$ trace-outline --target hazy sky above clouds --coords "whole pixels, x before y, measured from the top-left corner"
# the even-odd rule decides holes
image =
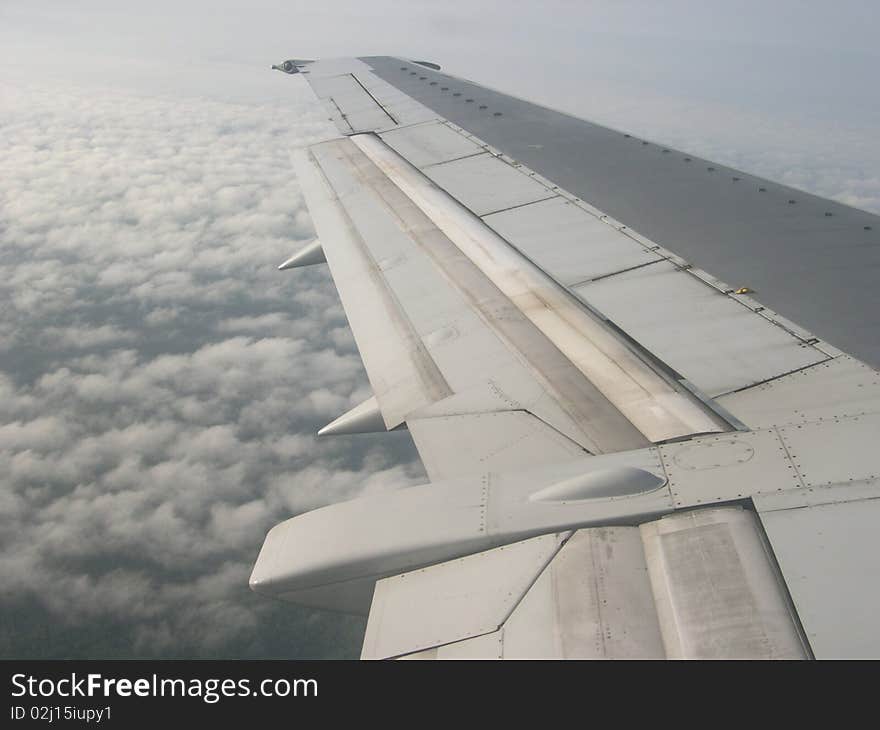
[[[378,53],[428,59],[475,81],[880,213],[880,99],[874,78],[880,55],[875,35],[880,13],[872,2],[352,2],[164,2],[9,0],[0,5],[0,581],[0,657],[281,657],[358,656],[363,621],[268,601],[249,592],[247,578],[267,528],[295,513],[369,491],[396,488],[425,479],[406,433],[314,441],[315,430],[369,394],[368,384],[329,276],[322,268],[281,273],[274,267],[311,236],[311,226],[289,160],[289,149],[317,139],[329,129],[303,80],[268,71],[284,58]]]

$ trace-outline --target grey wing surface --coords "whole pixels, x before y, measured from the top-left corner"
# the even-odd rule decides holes
[[[319,238],[281,268],[328,262],[374,392],[373,397],[321,430],[328,435],[408,427],[430,479],[429,484],[328,506],[287,520],[270,530],[250,579],[253,590],[303,604],[368,615],[364,658],[557,657],[794,658],[880,655],[880,592],[869,578],[877,573],[880,459],[874,446],[880,423],[880,304],[875,284],[880,266],[880,218],[446,75],[434,64],[387,56],[284,63],[275,68],[306,78],[340,135],[294,153],[294,162]]]

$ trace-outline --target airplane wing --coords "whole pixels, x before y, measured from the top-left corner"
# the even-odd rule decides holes
[[[319,239],[280,267],[328,262],[373,390],[373,397],[321,430],[322,435],[408,428],[431,481],[424,485],[335,504],[291,518],[269,531],[250,580],[253,590],[294,602],[369,615],[363,658],[662,658],[786,658],[878,656],[880,476],[880,336],[880,217],[511,97],[442,72],[437,64],[389,57],[284,62],[274,68],[306,78],[340,135],[294,152],[294,163]]]

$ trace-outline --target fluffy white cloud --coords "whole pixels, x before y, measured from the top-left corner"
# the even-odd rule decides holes
[[[400,434],[315,442],[314,431],[368,394],[364,372],[328,274],[320,269],[279,273],[275,266],[312,235],[288,152],[325,131],[302,89],[288,103],[266,106],[197,98],[151,97],[67,86],[21,84],[7,89],[0,155],[0,410],[0,531],[4,612],[20,627],[15,636],[0,637],[0,653],[7,655],[281,656],[356,654],[362,622],[269,602],[248,592],[247,578],[265,533],[272,525],[306,509],[371,491],[400,487],[423,478],[410,441]],[[54,625],[64,629],[49,647],[33,643]],[[277,636],[288,636],[289,646],[272,646]]]

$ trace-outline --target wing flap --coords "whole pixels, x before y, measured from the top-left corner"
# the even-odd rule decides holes
[[[633,527],[610,527],[606,528],[578,530],[566,543],[506,620],[501,631],[503,655],[512,658],[590,658],[600,659],[623,658],[654,659],[665,657],[662,637],[646,568],[644,552],[638,529]]]
[[[500,292],[406,195],[383,174],[348,138],[319,144],[294,156],[304,191],[331,270],[387,427],[392,429],[410,418],[492,411],[526,410],[592,453],[644,446],[645,438],[595,386]]]
[[[441,564],[430,569],[392,577],[378,583],[363,646],[363,658],[384,659],[493,632],[507,617],[559,550],[562,543],[569,533],[556,533],[535,538]]]
[[[487,658],[497,656],[505,658],[803,658],[808,655],[782,581],[766,548],[755,515],[736,506],[678,513],[636,526],[592,528],[538,537],[378,581],[364,644],[363,658]]]
[[[307,198],[315,227],[327,236],[324,250],[375,395],[379,402],[386,425],[390,429],[400,425],[412,411],[450,395],[452,391],[428,354],[410,323],[402,314],[357,230],[337,201],[336,193],[308,152],[300,149],[294,156],[299,179]]]
[[[351,139],[436,226],[454,246],[462,261],[466,261],[500,292],[511,314],[524,319],[545,336],[544,357],[551,349],[559,352],[649,440],[656,442],[693,434],[729,430],[732,425],[712,407],[673,377],[632,340],[625,337],[527,258],[520,254],[481,220],[476,214],[440,188],[374,135],[358,135]],[[452,281],[460,280],[460,272],[453,272]]]

